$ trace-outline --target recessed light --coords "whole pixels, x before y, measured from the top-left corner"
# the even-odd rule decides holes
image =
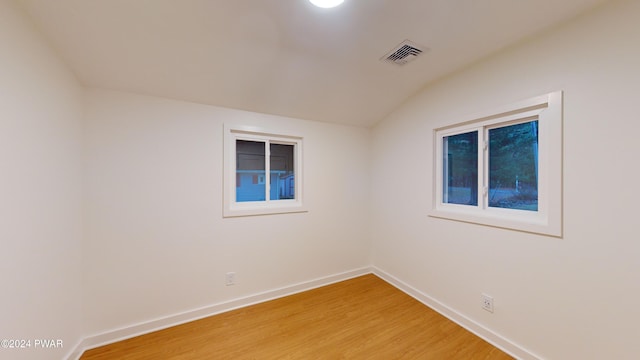
[[[318,7],[325,8],[332,8],[337,6],[343,3],[345,1],[343,0],[309,0],[312,4]]]

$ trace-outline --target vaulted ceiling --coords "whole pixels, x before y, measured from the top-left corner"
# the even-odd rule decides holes
[[[460,69],[496,51],[578,15],[606,0],[346,0],[342,6],[332,9],[318,9],[304,0],[19,0],[38,27],[85,86],[113,89],[291,117],[363,126],[373,125],[431,81]],[[399,67],[379,60],[406,38],[429,49],[411,63]]]

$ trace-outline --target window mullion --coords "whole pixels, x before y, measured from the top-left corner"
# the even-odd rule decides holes
[[[439,148],[442,150],[441,161],[442,159],[442,164],[440,168],[442,172],[442,176],[440,176],[440,180],[442,181],[442,185],[439,191],[442,197],[442,203],[448,203],[449,201],[448,195],[448,191],[443,191],[446,186],[446,182],[448,178],[448,167],[449,169],[448,160],[448,142],[444,141],[444,137],[442,135],[439,139],[441,143]]]
[[[487,175],[488,171],[487,164],[487,157],[488,145],[487,130],[484,128],[479,128],[478,131],[479,136],[478,147],[479,148],[478,155],[478,209],[485,209],[487,201],[488,194]]]
[[[271,201],[270,195],[271,193],[271,168],[270,170],[271,160],[270,162],[271,157],[270,150],[271,152],[270,140],[266,140],[265,143],[265,187],[266,185],[265,192],[265,200],[267,203]]]

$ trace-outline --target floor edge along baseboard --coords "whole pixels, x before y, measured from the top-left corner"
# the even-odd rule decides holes
[[[85,351],[102,346],[186,323],[222,313],[310,290],[367,274],[373,274],[425,305],[510,355],[518,359],[535,360],[541,358],[530,351],[458,312],[381,269],[374,266],[360,268],[307,281],[276,289],[255,294],[160,318],[86,337],[69,353],[68,360],[78,360]]]
[[[356,269],[323,277],[247,296],[172,315],[109,331],[86,337],[72,350],[67,358],[69,360],[78,360],[85,351],[102,346],[186,323],[229,311],[284,297],[360,276],[373,273],[371,266]]]
[[[532,352],[466,316],[397,278],[381,269],[373,266],[372,273],[398,289],[462,327],[513,357],[517,359],[528,360],[537,360],[542,358]]]

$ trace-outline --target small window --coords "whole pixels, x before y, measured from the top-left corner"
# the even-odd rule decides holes
[[[235,127],[231,128],[225,127],[225,202],[224,217],[257,215],[306,211],[302,206],[302,138],[297,136],[277,135],[252,128]]]
[[[466,122],[435,129],[435,159],[434,204],[431,216],[501,227],[556,236],[561,236],[562,193],[561,189],[562,143],[562,94],[558,92],[525,101],[499,110],[492,114],[481,116]]]

